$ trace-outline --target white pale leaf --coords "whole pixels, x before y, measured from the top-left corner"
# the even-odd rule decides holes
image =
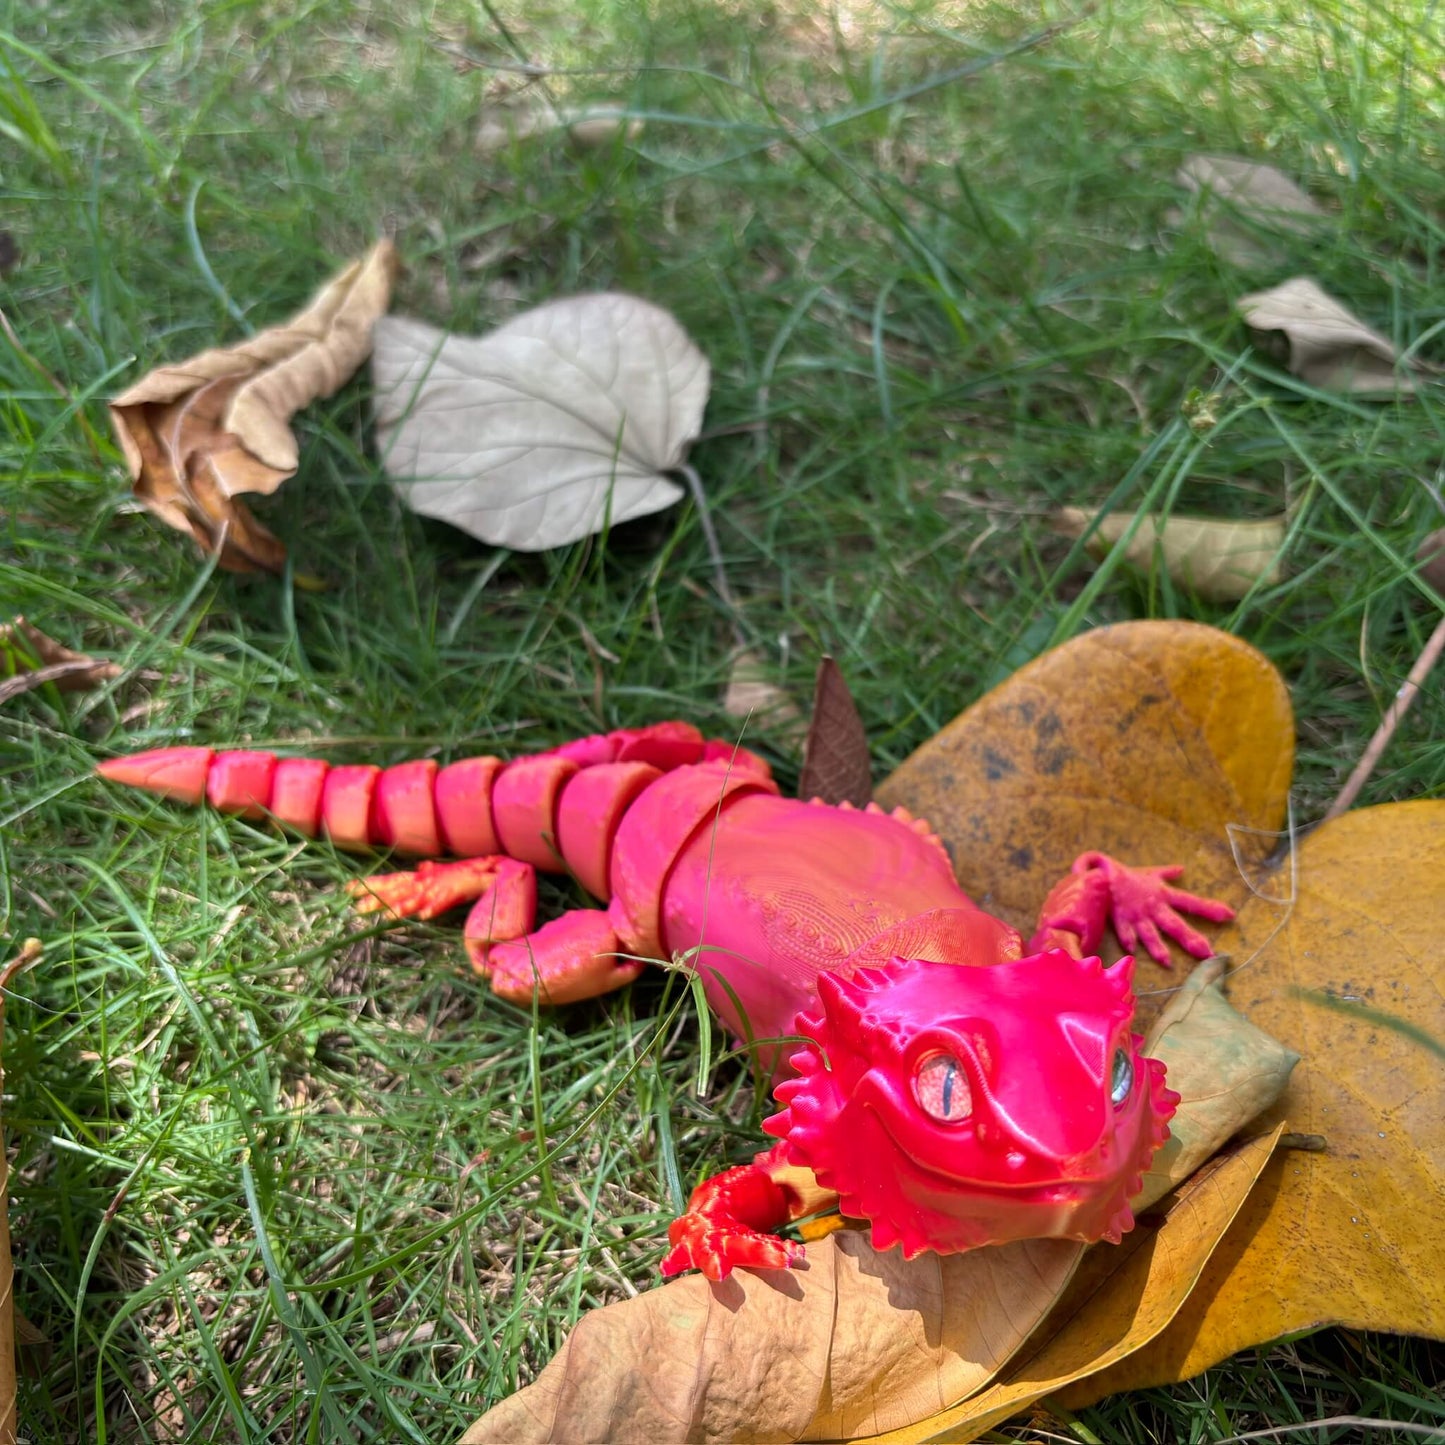
[[[386,317],[376,328],[372,360],[378,444],[387,470],[411,509],[454,525],[489,543],[529,551],[550,549],[673,504],[684,492],[664,474],[679,465],[700,428],[709,388],[709,364],[673,316],[648,302],[625,294],[603,293],[563,299],[531,310],[481,338],[458,337],[413,320]]]

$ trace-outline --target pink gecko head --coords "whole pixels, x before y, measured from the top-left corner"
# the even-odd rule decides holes
[[[1132,958],[1104,970],[1099,960],[1053,950],[982,968],[907,959],[818,978],[822,1017],[799,1015],[796,1030],[815,1041],[791,1055],[796,1074],[774,1091],[785,1107],[763,1124],[784,1142],[788,1161],[811,1168],[821,1184],[839,1193],[842,1213],[870,1220],[875,1247],[901,1245],[906,1258],[928,1250],[946,1253],[1025,1238],[1117,1239],[1134,1224],[1128,1201],[1141,1188],[1141,1174],[1164,1139],[1179,1096],[1164,1085],[1164,1065],[1140,1055],[1141,1036],[1133,1034]]]

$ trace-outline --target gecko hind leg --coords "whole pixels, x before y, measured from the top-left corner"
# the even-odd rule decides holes
[[[490,930],[485,897],[472,909],[463,938],[473,966],[499,997],[518,1004],[530,1004],[535,996],[544,1004],[564,1004],[599,996],[632,982],[646,966],[643,960],[622,956],[622,947],[607,912],[595,909],[575,909],[519,938],[499,941]]]

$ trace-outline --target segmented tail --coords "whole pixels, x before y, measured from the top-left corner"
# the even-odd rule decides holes
[[[102,762],[96,771],[108,780],[194,805],[201,803],[255,820],[269,816],[306,837],[324,836],[341,849],[386,850],[423,857],[508,855],[546,871],[571,871],[593,895],[606,898],[611,843],[624,813],[653,780],[676,767],[708,761],[728,761],[735,770],[771,777],[767,762],[725,740],[706,740],[691,723],[670,721],[590,736],[552,750],[507,762],[492,756],[471,757],[443,767],[426,758],[383,769],[373,765],[333,765],[314,758],[279,758],[271,752],[187,746],[157,749]]]

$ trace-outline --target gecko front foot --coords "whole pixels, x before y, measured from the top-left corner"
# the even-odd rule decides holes
[[[673,1247],[662,1261],[661,1272],[668,1277],[695,1267],[716,1283],[726,1278],[735,1266],[782,1270],[803,1261],[804,1246],[767,1232],[790,1218],[789,1194],[756,1165],[737,1166],[702,1182],[691,1194],[687,1212],[672,1222],[667,1235]]]
[[[1183,866],[1130,867],[1101,852],[1083,853],[1073,864],[1073,874],[1101,877],[1108,894],[1108,913],[1122,948],[1133,953],[1141,944],[1150,957],[1163,966],[1170,966],[1169,950],[1163,936],[1171,938],[1195,958],[1207,958],[1214,952],[1211,943],[1182,916],[1183,912],[1219,924],[1234,919],[1235,912],[1228,904],[1168,886],[1184,872]]]

